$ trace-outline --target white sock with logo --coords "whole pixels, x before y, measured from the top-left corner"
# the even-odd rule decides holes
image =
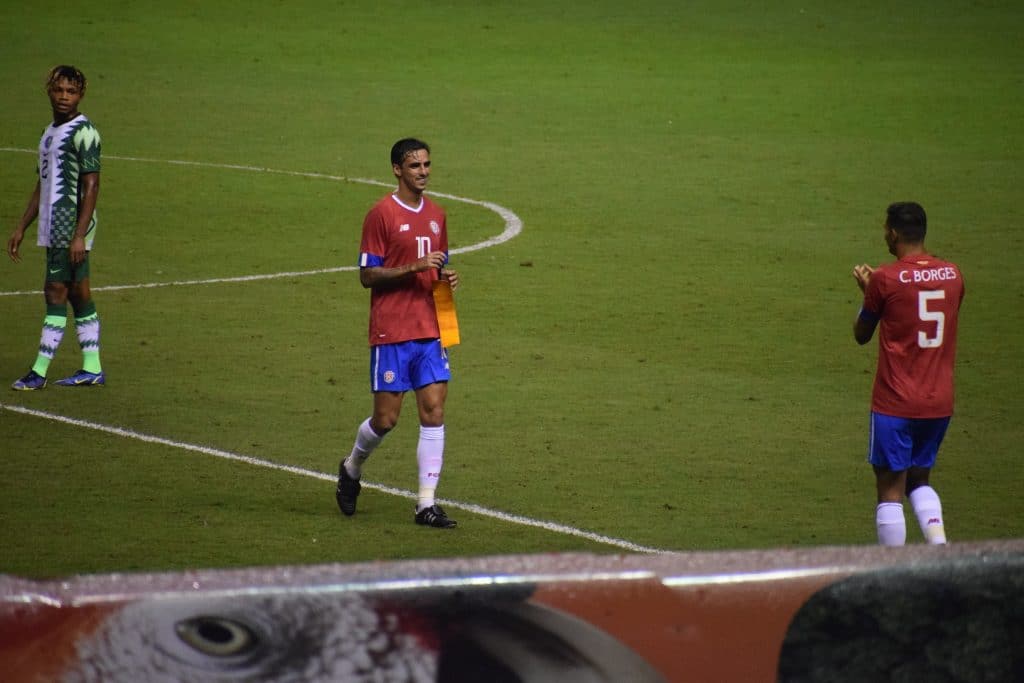
[[[417,508],[417,512],[434,505],[435,501],[435,491],[438,484],[443,463],[443,455],[445,439],[444,425],[437,427],[427,427],[421,425],[419,439],[417,447],[417,458],[419,474],[419,488]]]
[[[932,487],[928,486],[922,486],[913,490],[908,497],[919,523],[921,529],[928,544],[946,544],[946,539],[940,499]]]

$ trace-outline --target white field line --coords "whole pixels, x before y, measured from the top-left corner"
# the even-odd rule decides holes
[[[128,439],[160,445],[288,473],[336,483],[337,476],[333,475],[213,448],[141,433],[133,430],[96,423],[15,405],[0,403],[0,410],[41,418],[73,426],[97,431]],[[509,523],[539,528],[548,531],[584,539],[638,553],[662,553],[667,551],[660,549],[639,545],[626,540],[611,537],[560,524],[514,515],[474,504],[448,499],[438,499],[446,506]],[[362,487],[416,501],[417,496],[413,492],[362,480]]]
[[[144,434],[126,429],[99,424],[26,408],[0,403],[1,409],[104,432],[125,438],[162,445],[294,474],[335,482],[335,476],[207,447]],[[633,552],[658,553],[662,550],[558,524],[510,514],[473,504],[446,499],[440,499],[445,505],[505,522],[534,527],[621,548]],[[250,166],[178,160],[162,160],[123,156],[106,155],[106,158],[127,161],[227,169],[301,177],[307,177],[388,187],[392,184],[370,179],[356,178],[309,172],[290,171]],[[330,268],[222,278],[95,287],[93,291],[104,291],[221,283],[230,283],[313,275],[356,270],[356,265]],[[497,204],[431,191],[433,196],[484,207],[498,214],[506,224],[503,233],[475,244],[450,250],[454,254],[465,253],[501,244],[516,237],[522,231],[522,221],[514,212]],[[413,492],[364,481],[362,486],[386,493],[415,500],[416,496]],[[0,152],[34,153],[35,150],[0,147]],[[0,292],[0,296],[39,294],[38,290],[18,292]]]
[[[357,270],[357,266],[352,265],[302,271],[293,271],[242,276],[93,287],[92,291],[105,291],[244,282],[306,276]],[[299,177],[304,177],[389,187],[394,184],[371,179],[355,178],[311,172],[291,171],[251,166],[179,160],[164,160],[125,156],[105,155],[105,158],[126,161],[225,169]],[[498,235],[478,243],[449,250],[451,254],[466,253],[498,245],[514,238],[520,234],[523,226],[521,220],[514,212],[498,204],[437,192],[429,192],[432,196],[483,207],[497,213],[504,222],[504,230]],[[0,292],[0,296],[39,295],[40,290]],[[35,150],[5,147],[0,147],[0,152],[35,153]]]

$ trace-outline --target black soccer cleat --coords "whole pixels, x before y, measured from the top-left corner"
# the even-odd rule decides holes
[[[359,480],[353,478],[348,474],[343,461],[339,468],[339,477],[336,492],[336,497],[337,503],[342,513],[347,516],[353,516],[356,510],[356,502],[361,490],[361,485]]]
[[[440,506],[436,504],[422,510],[415,514],[414,520],[416,524],[437,528],[453,528],[458,524],[448,517]]]

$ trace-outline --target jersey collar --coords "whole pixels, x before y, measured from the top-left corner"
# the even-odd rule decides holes
[[[422,196],[420,199],[419,205],[416,207],[411,207],[400,200],[396,194],[392,194],[391,197],[395,202],[404,208],[410,211],[415,213],[419,213],[422,209],[424,205],[424,200]]]

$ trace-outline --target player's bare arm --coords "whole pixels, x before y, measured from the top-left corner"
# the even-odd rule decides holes
[[[73,238],[69,246],[69,256],[71,263],[76,264],[81,263],[86,254],[85,243],[85,236],[88,230],[91,219],[97,203],[99,191],[99,173],[94,172],[81,175],[82,197],[78,220]]]
[[[382,287],[397,283],[416,273],[434,269],[440,269],[445,263],[445,254],[441,251],[434,251],[410,263],[395,267],[368,267],[360,269],[360,282],[364,288]]]
[[[18,263],[21,259],[19,249],[27,228],[37,217],[39,208],[40,188],[40,184],[37,179],[33,193],[19,222],[16,228],[9,239],[7,245],[7,251],[9,256],[13,262]]]

